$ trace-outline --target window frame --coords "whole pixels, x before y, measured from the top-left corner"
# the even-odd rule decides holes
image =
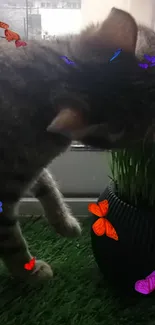
[[[96,150],[88,148],[80,144],[76,143],[71,146],[70,150],[66,151],[64,154],[57,158],[50,164],[48,168],[57,182],[59,188],[64,197],[64,201],[68,204],[73,212],[75,216],[83,217],[88,215],[88,203],[92,202],[96,202],[101,192],[103,192],[106,187],[110,181],[108,176],[110,173],[109,165],[108,161],[111,155],[107,152],[104,152],[100,150]],[[20,215],[40,215],[44,214],[44,212],[39,201],[31,196],[30,192],[26,197],[21,200],[19,211]]]

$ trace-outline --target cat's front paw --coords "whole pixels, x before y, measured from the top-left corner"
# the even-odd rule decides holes
[[[44,280],[49,279],[53,277],[53,272],[50,266],[51,265],[49,265],[45,262],[41,260],[36,260],[34,269],[33,270],[31,273],[31,276],[37,278],[39,280]]]
[[[24,264],[24,263],[20,261],[20,257],[17,261],[6,261],[5,259],[5,263],[13,278],[24,281],[28,283],[35,283],[43,280],[44,281],[45,281],[52,278],[53,276],[53,272],[50,266],[45,262],[41,260],[35,260],[34,267],[33,266],[32,270],[28,269],[25,268],[26,265],[29,266],[31,260]],[[33,256],[28,256],[28,260],[30,257],[33,258],[31,257]]]
[[[54,224],[53,225],[53,226],[58,234],[59,234],[64,237],[76,237],[81,235],[81,227],[78,221],[71,215],[67,215],[67,217],[60,220],[62,221]]]

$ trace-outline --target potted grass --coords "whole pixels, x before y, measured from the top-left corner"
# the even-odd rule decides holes
[[[143,145],[135,150],[126,150],[112,151],[110,154],[110,160],[111,180],[110,184],[100,196],[98,203],[103,204],[103,212],[102,223],[100,217],[93,213],[92,222],[91,235],[93,252],[97,263],[101,271],[106,275],[110,276],[110,279],[116,280],[125,287],[132,284],[141,278],[144,278],[155,269],[155,148],[148,146],[144,147]],[[109,231],[113,230],[115,235],[117,234],[116,238],[110,237],[106,228],[106,219],[112,226]],[[98,221],[98,234],[95,233],[93,226]],[[105,203],[109,205],[107,209]]]

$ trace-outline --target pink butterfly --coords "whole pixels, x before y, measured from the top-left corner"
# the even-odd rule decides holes
[[[27,43],[25,41],[17,40],[15,42],[16,47],[27,46]]]
[[[135,284],[135,289],[136,291],[145,295],[149,294],[155,290],[155,272],[154,270],[151,274],[144,279],[142,280],[138,280]]]

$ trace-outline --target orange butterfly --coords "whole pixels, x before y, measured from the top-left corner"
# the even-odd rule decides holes
[[[5,36],[8,41],[8,42],[20,40],[20,36],[16,33],[8,29],[5,29],[4,34],[5,32]]]
[[[103,201],[97,203],[90,203],[88,206],[88,211],[94,214],[100,218],[93,224],[92,228],[94,232],[97,236],[101,236],[105,234],[110,238],[114,239],[114,240],[118,241],[118,237],[117,233],[115,229],[109,221],[105,218],[102,217],[105,217],[107,215],[109,208],[109,204],[107,200],[103,200]]]
[[[9,28],[9,25],[5,23],[0,21],[0,28],[7,29]]]
[[[24,265],[24,268],[27,270],[32,270],[34,268],[35,264],[35,258],[32,258],[29,262]]]
[[[1,36],[0,37],[1,38],[5,38],[8,42],[15,41],[15,46],[17,47],[26,46],[27,44],[26,42],[22,41],[21,40],[19,34],[8,29],[9,27],[9,25],[5,23],[0,21],[0,27],[6,30],[4,30],[5,37]]]

